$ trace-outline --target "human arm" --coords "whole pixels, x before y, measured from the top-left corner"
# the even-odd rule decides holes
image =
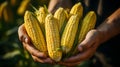
[[[97,29],[97,30],[101,32],[102,38],[102,43],[108,40],[116,35],[120,33],[120,8],[118,8],[114,13],[105,20],[103,24],[100,25]]]
[[[119,34],[120,32],[120,8],[118,8],[115,12],[108,17],[97,29],[91,30],[90,30],[86,36],[86,37],[78,46],[79,54],[78,54],[67,59],[63,61],[59,62],[59,64],[67,66],[73,66],[79,64],[84,61],[92,57],[96,51],[96,50],[100,45],[102,43]]]

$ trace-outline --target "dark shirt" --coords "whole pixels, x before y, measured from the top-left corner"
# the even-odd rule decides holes
[[[105,21],[106,18],[110,16],[113,12],[119,8],[120,8],[120,0],[76,0],[76,2],[75,1],[75,0],[74,1],[74,3],[79,2],[82,2],[83,8],[84,6],[84,16],[88,11],[92,10],[96,12],[97,16],[97,22],[96,27],[98,27],[101,23]],[[114,37],[102,44],[101,44],[97,50],[97,52],[99,52],[103,54],[106,58],[105,60],[111,65],[113,66],[111,67],[120,67],[119,60],[120,62],[120,54],[119,56],[120,52],[119,53],[120,49],[120,34]],[[94,67],[103,67],[102,64],[102,62],[101,64],[99,60],[99,63],[97,60],[94,65]]]

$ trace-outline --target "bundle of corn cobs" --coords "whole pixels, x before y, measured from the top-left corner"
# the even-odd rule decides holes
[[[70,56],[74,55],[78,52],[76,48],[77,48],[77,45],[83,41],[85,37],[89,30],[93,29],[96,23],[96,15],[94,11],[89,11],[83,18],[83,7],[81,3],[77,3],[71,8],[70,12],[67,11],[61,7],[57,9],[54,15],[48,12],[44,7],[40,7],[39,9],[34,12],[28,11],[25,12],[24,19],[24,25],[29,36],[30,37],[33,44],[38,50],[47,54],[52,59],[57,62],[60,61],[65,58],[69,55]]]

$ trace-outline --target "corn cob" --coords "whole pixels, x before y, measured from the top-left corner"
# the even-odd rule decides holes
[[[17,12],[19,15],[23,15],[25,11],[28,7],[31,0],[22,0],[22,1],[17,11]]]
[[[63,32],[61,39],[61,46],[64,54],[65,52],[65,54],[68,53],[70,51],[73,45],[77,31],[79,22],[79,19],[78,14],[74,14],[76,15],[72,15],[68,21],[66,26]]]
[[[61,29],[67,17],[66,16],[65,10],[61,7],[57,9],[54,15],[54,16],[58,21],[59,32],[60,30],[61,32]]]
[[[6,1],[1,4],[0,5],[0,20],[4,20],[6,22],[13,22],[14,16],[12,11],[10,7],[9,6],[8,2]]]
[[[77,43],[82,43],[80,42],[84,40],[82,39],[84,39],[86,35],[89,30],[93,29],[96,23],[96,18],[97,20],[96,15],[94,11],[91,11],[89,12],[88,13],[84,18],[82,23],[81,23],[79,37],[79,42]]]
[[[4,8],[8,5],[8,2],[6,1],[1,4],[0,5],[0,19],[4,18],[3,17],[3,12]]]
[[[77,14],[78,14],[78,16],[81,20],[83,13],[83,7],[80,1],[79,3],[77,3],[72,7],[70,11],[70,15]]]
[[[27,32],[29,36],[30,37],[33,44],[38,50],[47,54],[47,48],[46,45],[47,47],[45,40],[45,39],[41,30],[41,29],[38,24],[39,22],[35,16],[34,16],[32,12],[28,11],[26,11],[24,17],[24,21],[25,23],[24,24]]]
[[[89,31],[89,30],[93,29],[96,23],[96,18],[97,20],[96,15],[94,11],[89,11],[91,12],[88,12],[84,18],[83,19],[83,20],[80,25],[79,31],[78,44],[82,42],[84,39],[86,35]],[[77,49],[77,45],[74,49],[75,49],[72,54],[73,55],[77,54],[78,53]]]
[[[62,51],[60,49],[60,36],[58,27],[57,22],[57,21],[53,16],[52,14],[48,14],[46,17],[45,21],[45,25],[46,37],[47,45],[48,53],[51,58],[56,61],[56,62],[61,60],[62,55]]]
[[[40,7],[38,11],[36,11],[37,18],[40,24],[41,29],[43,32],[44,34],[45,32],[45,20],[47,13],[48,12],[46,12],[44,7]]]
[[[12,8],[11,9],[8,3],[4,8],[3,11],[3,17],[5,22],[13,22],[14,17],[13,13]]]

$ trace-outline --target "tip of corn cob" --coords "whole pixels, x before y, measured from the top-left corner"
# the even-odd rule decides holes
[[[82,17],[83,13],[83,7],[81,2],[77,3],[72,7],[70,11],[70,15],[77,14],[78,14],[80,18]]]

